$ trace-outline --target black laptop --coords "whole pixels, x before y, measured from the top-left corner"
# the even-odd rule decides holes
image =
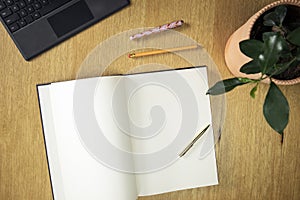
[[[23,56],[27,61],[57,44],[104,18],[117,11],[129,4],[129,0],[0,0],[0,17],[3,24]]]

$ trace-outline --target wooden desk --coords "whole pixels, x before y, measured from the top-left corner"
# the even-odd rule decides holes
[[[113,35],[133,28],[154,26],[178,19],[184,19],[190,26],[179,30],[204,46],[214,59],[223,77],[226,78],[231,76],[225,65],[223,56],[225,43],[231,33],[241,25],[257,10],[273,0],[262,0],[258,1],[248,0],[243,1],[237,0],[132,0],[131,6],[95,25],[31,61],[27,62],[22,58],[14,44],[2,26],[0,26],[0,58],[1,62],[0,73],[1,96],[0,105],[0,200],[48,200],[52,198],[41,125],[35,85],[41,83],[74,79],[81,63],[90,51],[98,44]],[[242,89],[236,90],[227,95],[227,112],[222,137],[216,148],[220,184],[216,186],[194,189],[141,198],[143,200],[164,200],[229,199],[296,199],[300,199],[300,94],[300,85],[285,87],[280,87],[288,98],[291,109],[290,122],[287,128],[283,144],[281,144],[281,137],[270,128],[264,120],[262,113],[262,105],[267,89],[267,85],[261,85],[256,100],[251,99],[248,94],[251,87],[246,86]],[[129,68],[112,67],[112,72],[121,73]],[[175,60],[172,64],[176,67],[183,67],[183,62]],[[129,60],[128,66],[139,64]],[[156,62],[164,61],[159,56]]]

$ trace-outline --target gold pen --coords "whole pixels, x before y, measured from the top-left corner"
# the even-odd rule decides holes
[[[165,49],[149,51],[136,53],[131,53],[127,56],[130,58],[134,58],[147,56],[161,54],[165,53],[181,51],[186,50],[195,49],[199,47],[198,45],[194,45],[190,46],[178,47],[175,48]]]
[[[205,133],[208,128],[209,128],[210,124],[205,127],[207,128],[205,128],[193,139],[191,143],[189,143],[185,149],[179,154],[179,157],[181,157],[185,155],[191,148],[201,136]]]

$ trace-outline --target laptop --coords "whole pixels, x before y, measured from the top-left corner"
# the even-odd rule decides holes
[[[25,60],[29,60],[54,46],[95,23],[130,4],[130,0],[0,0],[0,18],[2,23],[15,43]]]

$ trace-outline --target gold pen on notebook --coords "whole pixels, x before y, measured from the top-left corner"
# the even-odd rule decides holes
[[[198,141],[200,137],[205,133],[208,128],[209,128],[210,124],[205,127],[207,128],[205,128],[193,139],[191,143],[188,144],[185,148],[179,155],[179,157],[181,157],[185,155],[197,141],[197,139]]]

